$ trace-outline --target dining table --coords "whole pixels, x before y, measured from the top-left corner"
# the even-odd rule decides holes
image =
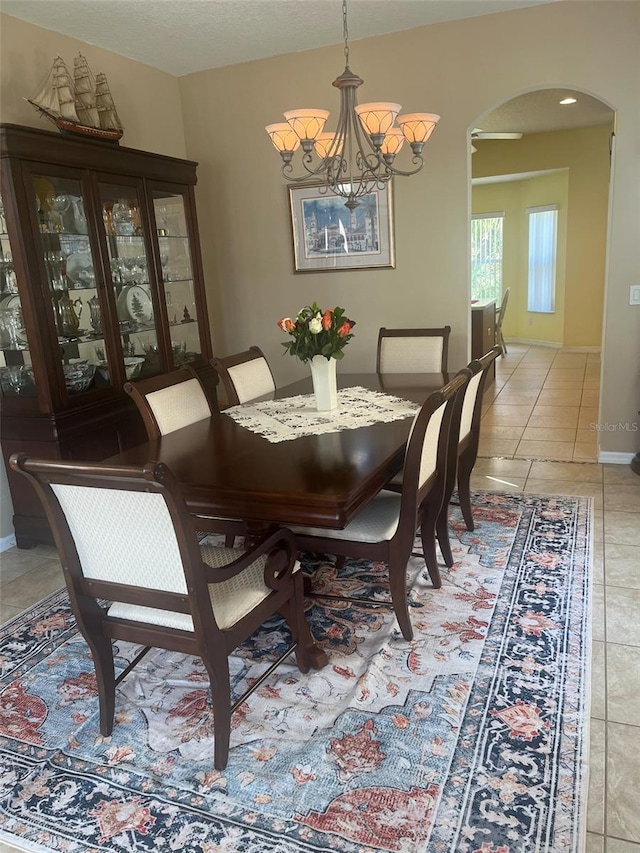
[[[361,508],[401,469],[412,417],[320,434],[306,435],[290,440],[273,443],[237,422],[224,411],[158,438],[127,449],[106,461],[119,465],[141,465],[154,461],[166,464],[179,482],[188,508],[195,514],[245,520],[250,535],[261,536],[277,526],[297,525],[342,529],[349,523]],[[452,373],[392,374],[346,374],[337,374],[338,389],[363,388],[421,405],[429,394],[445,385]],[[257,400],[279,399],[312,393],[311,378],[305,378],[276,390],[273,394]]]
[[[229,410],[213,413],[210,417],[125,450],[105,461],[117,465],[141,466],[151,462],[164,463],[177,479],[189,510],[194,514],[244,520],[247,531],[247,545],[263,537],[277,527],[296,525],[342,529],[347,525],[364,505],[375,496],[402,467],[406,445],[414,414],[430,393],[443,387],[454,373],[375,374],[338,374],[338,409],[320,418],[332,421],[335,431],[303,435],[292,440],[273,441],[237,422]],[[340,428],[335,419],[348,420],[349,413],[340,400],[340,389],[351,390],[356,397],[369,391],[413,405],[414,411],[390,421],[376,422],[356,428]],[[258,403],[308,395],[309,414],[316,417],[311,377],[277,389],[269,395],[234,408],[236,414],[251,410]],[[307,647],[313,668],[320,669],[328,663],[327,656],[307,631],[300,639]]]

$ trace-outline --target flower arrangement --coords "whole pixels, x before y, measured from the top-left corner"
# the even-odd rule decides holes
[[[356,323],[345,316],[345,309],[339,308],[321,310],[315,302],[310,306],[306,306],[300,310],[295,320],[287,317],[278,321],[277,326],[290,335],[293,339],[282,344],[290,355],[298,357],[302,362],[308,362],[318,355],[339,360],[344,356],[343,349],[353,336],[352,330]]]

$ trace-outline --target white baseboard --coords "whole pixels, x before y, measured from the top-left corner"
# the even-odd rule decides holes
[[[636,454],[632,453],[601,451],[599,452],[598,461],[601,463],[629,465],[634,458]]]
[[[0,553],[10,549],[16,545],[15,534],[10,535],[2,538],[0,538]]]
[[[564,346],[560,343],[552,342],[542,340],[523,338],[515,338],[506,338],[505,341],[507,345],[507,349],[510,343],[517,344],[561,349]]]
[[[553,342],[542,340],[523,338],[506,338],[507,348],[509,343],[560,349],[571,352],[578,353],[601,353],[601,347],[587,346],[565,346],[561,343]]]

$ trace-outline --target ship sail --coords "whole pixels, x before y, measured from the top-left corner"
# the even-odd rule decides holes
[[[43,115],[55,124],[62,133],[82,136],[108,142],[117,142],[123,136],[123,127],[118,115],[105,75],[101,72],[95,79],[84,56],[78,55],[74,61],[73,79],[61,56],[56,57],[44,84],[34,97],[25,99],[30,103]]]
[[[99,117],[99,126],[104,129],[109,129],[122,130],[123,126],[117,112],[108,84],[105,73],[99,72],[96,76],[96,104]]]
[[[95,83],[86,59],[80,54],[74,60],[74,72],[75,108],[80,123],[86,126],[95,127],[100,127],[99,115],[96,106],[96,100]]]
[[[54,61],[53,66],[43,86],[39,92],[28,100],[53,120],[60,118],[75,122],[79,121],[75,108],[73,80],[62,58],[58,56]]]

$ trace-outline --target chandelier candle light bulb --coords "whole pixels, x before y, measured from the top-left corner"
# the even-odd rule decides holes
[[[335,133],[323,131],[330,112],[320,109],[294,109],[284,113],[287,124],[271,124],[265,128],[282,159],[282,175],[289,181],[295,183],[318,181],[324,185],[324,190],[345,198],[345,204],[351,211],[358,206],[360,197],[380,188],[393,176],[411,176],[424,168],[423,149],[441,116],[433,113],[415,113],[400,115],[401,105],[393,102],[374,102],[357,105],[356,91],[365,81],[350,70],[346,0],[342,0],[345,70],[332,84],[340,90],[340,109]],[[394,165],[394,159],[406,139],[411,146],[413,169],[403,170]],[[293,156],[298,147],[302,148],[303,175],[293,176]],[[320,161],[314,160],[314,151]]]

